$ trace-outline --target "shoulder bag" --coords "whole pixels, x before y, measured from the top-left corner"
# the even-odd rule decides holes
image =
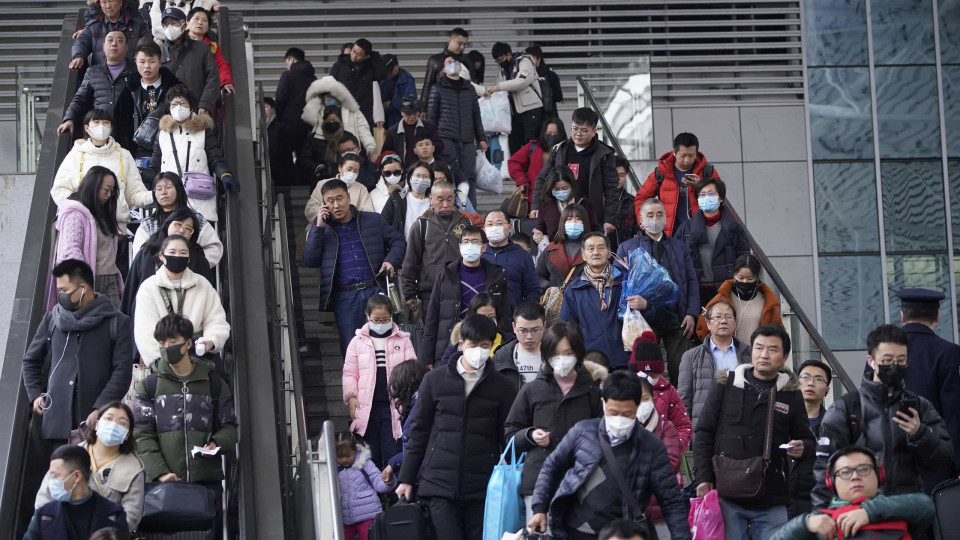
[[[609,442],[608,442],[601,433],[598,437],[599,443],[610,470],[621,492],[622,497],[630,510],[631,515],[629,517],[634,523],[638,524],[641,528],[645,528],[644,538],[648,540],[658,540],[656,529],[650,516],[646,515],[643,508],[634,495],[627,482],[625,472],[621,470]]]
[[[769,391],[763,455],[744,459],[733,459],[720,454],[714,455],[712,459],[714,470],[718,495],[723,498],[741,501],[752,501],[763,497],[765,490],[765,473],[770,462],[776,389],[775,385]]]

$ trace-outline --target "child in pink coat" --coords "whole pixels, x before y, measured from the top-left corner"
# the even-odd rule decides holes
[[[385,466],[385,460],[398,452],[401,429],[399,414],[390,404],[388,386],[392,370],[400,363],[417,358],[408,333],[400,331],[398,326],[392,322],[392,307],[388,296],[377,294],[368,299],[365,310],[368,322],[358,330],[347,348],[343,370],[343,390],[344,402],[349,406],[352,422],[350,430],[363,436],[369,445],[373,462],[381,469]]]
[[[692,433],[692,424],[678,391],[674,388],[669,380],[663,376],[666,367],[662,352],[653,332],[645,332],[635,340],[629,364],[631,370],[646,374],[653,381],[654,399],[655,407],[660,417],[667,419],[674,424],[679,435],[681,454],[687,450],[691,441]]]

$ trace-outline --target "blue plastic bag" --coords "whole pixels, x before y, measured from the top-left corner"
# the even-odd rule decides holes
[[[629,269],[627,277],[624,281],[618,312],[618,318],[623,319],[627,309],[627,297],[640,295],[648,302],[648,309],[666,305],[675,304],[679,299],[679,290],[677,285],[670,277],[669,272],[641,248],[635,248],[628,256]]]
[[[483,540],[500,540],[504,532],[514,532],[524,527],[526,514],[524,502],[519,492],[525,452],[517,459],[513,438],[511,438],[506,447],[498,464],[494,469],[488,484],[484,515]],[[506,461],[509,454],[510,462]]]

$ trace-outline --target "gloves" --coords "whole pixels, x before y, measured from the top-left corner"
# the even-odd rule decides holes
[[[240,192],[240,185],[238,181],[233,175],[226,174],[221,177],[221,181],[225,189],[235,192]]]

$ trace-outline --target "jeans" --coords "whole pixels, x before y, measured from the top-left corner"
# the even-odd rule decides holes
[[[366,430],[363,436],[371,451],[371,459],[381,471],[386,465],[386,460],[392,457],[400,451],[401,447],[400,441],[393,437],[390,403],[376,403],[372,404]]]
[[[439,158],[451,168],[457,183],[466,181],[469,185],[468,198],[473,206],[477,207],[476,190],[476,152],[477,148],[475,142],[462,142],[447,138],[442,139],[444,147]]]
[[[671,329],[659,327],[651,325],[653,330],[661,339],[666,352],[666,357],[667,373],[669,381],[675,386],[678,384],[679,368],[682,356],[689,348],[690,342],[683,334],[682,327],[678,326]]]
[[[788,521],[786,505],[780,505],[761,510],[748,510],[733,502],[720,498],[719,501],[724,522],[725,540],[742,540],[748,538],[747,529],[749,525],[751,531],[750,536],[754,540],[768,540],[776,529]]]
[[[359,291],[351,290],[333,293],[333,310],[338,330],[342,354],[345,356],[348,345],[355,336],[355,331],[363,326],[366,322],[365,308],[367,300],[380,291],[376,285]]]
[[[356,535],[361,540],[368,540],[369,528],[373,521],[372,519],[353,524],[344,525],[345,540],[353,540]]]
[[[437,539],[482,540],[483,536],[483,525],[485,505],[485,500],[467,501],[458,501],[440,497],[426,498],[431,515]]]

